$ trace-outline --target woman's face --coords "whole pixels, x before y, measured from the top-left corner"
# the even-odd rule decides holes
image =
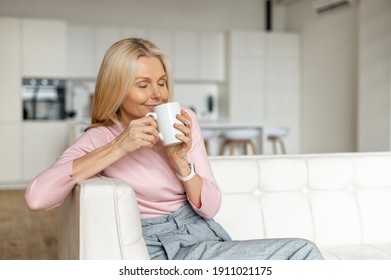
[[[146,115],[147,113],[152,111],[154,107],[167,102],[169,98],[169,94],[167,86],[167,76],[162,64],[158,58],[154,57],[140,57],[138,60],[136,73],[134,82],[130,87],[126,98],[120,109],[120,119],[123,124],[127,124],[132,120],[140,118]]]

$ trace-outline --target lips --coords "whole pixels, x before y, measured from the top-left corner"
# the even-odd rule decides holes
[[[155,109],[153,108],[159,105],[161,104],[145,104],[145,106],[149,108],[151,110]]]

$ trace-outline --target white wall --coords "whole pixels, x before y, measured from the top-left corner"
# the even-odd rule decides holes
[[[73,23],[116,25],[130,25],[136,27],[157,28],[155,27],[168,28],[212,30],[225,30],[233,28],[256,29],[264,29],[264,5],[263,0],[32,0],[0,0],[0,15],[7,16],[40,17],[66,20]]]
[[[288,30],[298,32],[301,36],[302,73],[301,90],[301,152],[306,153],[345,152],[356,152],[356,125],[357,81],[357,55],[358,51],[357,40],[357,24],[358,6],[354,5],[322,14],[316,14],[311,0],[294,1],[286,7],[286,22]]]
[[[359,24],[360,29],[359,38],[360,51],[359,54],[359,95],[358,118],[359,122],[358,131],[358,147],[359,151],[390,151],[391,147],[391,86],[391,0],[376,0],[374,1],[361,1]]]

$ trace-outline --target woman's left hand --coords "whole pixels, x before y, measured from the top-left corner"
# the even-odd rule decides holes
[[[177,119],[181,121],[184,124],[175,124],[174,127],[185,134],[183,135],[177,134],[177,138],[183,142],[176,145],[166,147],[167,153],[170,159],[173,164],[178,164],[185,159],[184,158],[190,149],[192,145],[192,134],[191,136],[192,121],[189,115],[186,111],[182,109],[180,114],[177,115]]]
[[[183,142],[176,145],[165,147],[171,164],[177,174],[183,177],[188,176],[191,171],[189,163],[185,157],[191,148],[192,146],[192,119],[186,111],[182,109],[179,115],[177,115],[177,119],[181,121],[184,124],[175,124],[174,127],[181,131],[185,135],[177,135],[177,138]],[[201,178],[197,173],[192,179],[182,183],[188,198],[195,207],[199,208],[202,206],[201,197],[201,192],[203,183]]]

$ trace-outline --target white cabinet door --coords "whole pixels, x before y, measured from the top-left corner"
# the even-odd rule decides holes
[[[299,42],[297,34],[282,34],[276,33],[274,34],[268,34],[267,44],[267,67],[266,77],[267,93],[267,123],[272,127],[280,127],[282,126],[289,127],[290,131],[288,137],[284,139],[287,151],[291,153],[299,153],[300,119],[300,88],[299,79],[300,75],[299,60]]]
[[[0,18],[0,85],[0,120],[22,120],[21,99],[21,19],[9,18],[3,17],[5,18]]]
[[[175,32],[174,43],[175,56],[174,58],[175,62],[173,72],[174,79],[179,80],[196,80],[198,76],[199,68],[198,64],[199,60],[198,47],[198,37],[196,32],[188,31],[181,31]]]
[[[224,33],[220,32],[202,32],[200,35],[200,40],[199,51],[200,49],[199,78],[202,80],[221,81],[225,80],[225,38]]]
[[[266,38],[265,33],[253,31],[232,31],[229,37],[230,50],[229,61],[229,97],[229,112],[231,120],[235,122],[254,122],[265,123],[267,117],[266,106],[267,95],[266,90],[266,59],[265,46]]]
[[[230,119],[237,122],[255,122],[271,128],[288,127],[291,131],[285,140],[288,153],[299,153],[300,121],[300,91],[299,44],[298,35],[283,33],[269,33],[254,31],[233,31],[230,35],[229,74],[229,98]],[[268,149],[265,153],[270,153],[272,149]],[[270,144],[263,146],[270,148]]]
[[[51,166],[67,147],[69,138],[68,135],[68,123],[59,121],[47,122],[40,122],[32,121],[30,122],[24,122],[23,127],[23,141],[22,145],[23,149],[23,179],[28,181],[32,179],[41,172]]]
[[[205,32],[183,31],[176,31],[174,38],[174,48],[175,52],[174,61],[174,79],[178,80],[203,81],[223,81],[225,76],[225,46],[224,33],[220,32]]]
[[[104,56],[108,49],[116,42],[121,39],[121,33],[120,28],[114,27],[102,26],[100,27],[96,27],[95,30],[95,72],[98,73],[100,67]]]
[[[171,30],[157,29],[149,29],[147,33],[147,39],[149,40],[156,45],[167,54],[169,58],[172,65],[172,67],[175,63],[174,39],[174,34]]]
[[[22,19],[22,40],[23,48],[22,52],[23,72],[23,76],[32,77],[66,77],[66,57],[67,53],[66,49],[67,43],[67,25],[65,21],[55,20],[27,19]]]
[[[147,35],[147,30],[142,28],[137,28],[125,27],[120,29],[120,39],[130,38],[132,37],[141,38],[145,38]]]
[[[67,40],[68,44],[67,48],[68,60],[67,58],[68,73],[68,77],[75,78],[95,78],[97,74],[95,67],[95,47],[94,40],[95,38],[94,29],[92,26],[88,25],[68,24],[68,36]]]
[[[236,57],[231,59],[230,82],[229,86],[230,88],[229,110],[230,114],[230,119],[235,122],[256,122],[263,123],[266,118],[266,101],[265,68],[265,63],[261,59],[257,59],[246,57]]]
[[[257,57],[264,56],[266,51],[266,33],[257,31],[232,31],[229,36],[229,40],[230,56],[237,57]]]
[[[90,25],[69,24],[68,29],[68,76],[72,78],[85,78],[92,79],[96,78],[101,63],[104,55],[111,45],[123,38],[136,37],[146,37],[146,29],[130,28],[124,28],[104,26],[99,26],[97,27]]]
[[[22,146],[22,123],[17,121],[13,122],[6,122],[0,121],[0,129],[1,133],[0,142],[0,183],[16,183],[22,181],[22,154],[23,152],[21,148]]]

